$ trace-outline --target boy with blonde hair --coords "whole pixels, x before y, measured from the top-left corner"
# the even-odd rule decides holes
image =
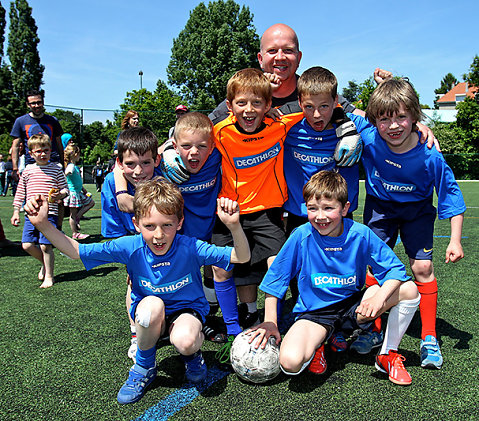
[[[382,239],[392,248],[395,244],[399,233],[409,260],[416,284],[422,297],[420,307],[422,327],[420,351],[422,367],[440,369],[444,363],[437,338],[436,327],[437,298],[438,288],[432,263],[434,222],[436,217],[436,209],[433,205],[433,193],[435,187],[438,198],[438,213],[440,219],[450,218],[451,230],[451,238],[445,254],[446,263],[459,261],[464,255],[461,243],[463,217],[466,207],[460,190],[453,173],[441,154],[434,149],[429,149],[420,143],[421,134],[417,130],[416,124],[421,120],[421,110],[418,97],[409,81],[392,79],[379,85],[373,93],[367,108],[366,115],[375,127],[366,128],[361,134],[364,142],[364,150],[362,158],[366,174],[366,197],[364,213],[364,222]],[[356,121],[360,118],[352,117]]]
[[[349,208],[347,185],[342,175],[332,171],[320,171],[311,177],[303,190],[309,222],[298,227],[288,239],[268,271],[259,288],[266,293],[264,323],[251,329],[253,333],[250,342],[256,340],[255,345],[264,347],[270,335],[274,335],[278,344],[281,338],[277,325],[277,301],[284,296],[292,278],[297,277],[299,296],[294,308],[295,322],[286,334],[280,348],[280,365],[285,374],[297,375],[309,366],[309,370],[316,374],[325,373],[327,365],[324,356],[324,343],[336,328],[349,332],[359,328],[365,328],[376,318],[390,309],[385,339],[380,353],[376,358],[376,368],[380,371],[387,373],[392,382],[401,385],[408,385],[413,381],[403,365],[404,357],[397,352],[399,344],[411,321],[420,299],[416,286],[409,280],[404,266],[387,245],[365,226],[346,218]],[[380,283],[372,289],[363,290],[368,264]]]
[[[232,264],[249,260],[249,248],[239,222],[239,210],[236,202],[225,198],[217,199],[217,209],[219,217],[231,231],[234,239],[234,248],[226,247],[222,248],[179,234],[183,221],[183,199],[177,187],[163,178],[158,178],[140,183],[135,194],[134,205],[134,226],[141,235],[124,237],[104,243],[90,244],[80,244],[57,230],[46,218],[46,197],[37,194],[25,207],[33,222],[58,249],[73,259],[81,259],[86,269],[113,262],[125,264],[131,280],[132,292],[131,316],[135,321],[138,338],[138,347],[135,364],[130,370],[128,378],[118,393],[117,399],[120,404],[132,403],[139,400],[156,377],[156,343],[162,334],[169,333],[170,341],[179,353],[186,367],[186,380],[199,383],[206,377],[207,371],[200,349],[203,341],[202,327],[209,308],[202,288],[200,267],[207,264],[215,264],[228,270]]]
[[[235,277],[247,278],[250,274],[253,266],[264,262],[269,266],[285,241],[285,236],[282,218],[282,206],[287,198],[287,188],[283,172],[284,142],[288,128],[301,117],[295,115],[284,116],[277,121],[265,116],[271,106],[272,90],[270,80],[258,69],[243,69],[231,77],[227,86],[227,105],[231,115],[215,126],[215,135],[216,145],[222,156],[222,188],[220,194],[238,202],[241,209],[240,221],[250,244],[252,258],[248,264],[235,266]],[[242,331],[238,318],[236,307],[235,280],[232,272],[214,268],[215,288],[221,308],[231,309],[231,313],[223,314],[229,336],[221,361],[229,361],[229,348],[234,337]],[[248,313],[257,317],[256,306],[257,284],[238,285],[239,300],[246,305]],[[213,243],[220,245],[231,245],[231,236],[219,220],[213,231]],[[220,297],[224,291],[231,301],[228,305],[223,306]],[[245,319],[245,328],[256,322]]]
[[[68,195],[68,186],[64,173],[58,164],[50,162],[51,148],[51,140],[47,134],[31,135],[28,141],[28,150],[35,163],[27,165],[20,178],[13,203],[14,211],[11,220],[12,225],[18,226],[20,222],[20,209],[25,201],[38,194],[48,196],[48,220],[57,225],[59,201]],[[38,274],[38,279],[42,281],[40,288],[47,288],[52,286],[54,282],[54,255],[52,246],[49,240],[33,226],[26,214],[22,238],[22,246],[25,251],[41,262],[42,266]]]

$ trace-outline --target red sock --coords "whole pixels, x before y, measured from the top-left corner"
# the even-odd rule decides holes
[[[437,300],[438,293],[437,280],[435,277],[432,282],[424,283],[415,281],[416,284],[421,295],[421,300],[419,305],[422,327],[421,337],[424,340],[427,335],[431,335],[437,338],[436,331]]]
[[[374,276],[368,271],[366,275],[366,279],[365,284],[368,288],[373,285],[378,284],[378,283]],[[377,332],[377,333],[381,332],[382,328],[382,324],[381,317],[379,317],[374,320],[372,327],[373,332]]]

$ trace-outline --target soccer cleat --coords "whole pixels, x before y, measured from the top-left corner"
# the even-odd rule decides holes
[[[258,311],[252,312],[248,312],[248,308],[246,304],[245,303],[241,303],[238,307],[238,313],[239,323],[243,330],[245,330],[260,323]]]
[[[203,333],[208,340],[216,343],[223,343],[227,342],[228,336],[224,333],[221,332],[217,330],[213,326],[209,324],[205,324],[202,329]]]
[[[420,350],[421,360],[421,367],[435,369],[433,368],[440,369],[443,363],[443,359],[437,339],[431,335],[427,335],[424,340],[421,340]]]
[[[330,347],[333,352],[343,352],[347,350],[348,346],[348,344],[346,340],[341,332],[337,332],[332,335],[329,339],[329,343]]]
[[[229,335],[226,342],[224,344],[216,353],[215,356],[216,360],[221,364],[226,364],[230,365],[231,363],[230,359],[230,355],[232,344],[235,338],[235,336],[233,335]]]
[[[207,372],[207,367],[203,357],[201,351],[197,351],[194,355],[192,359],[186,360],[184,355],[180,355],[185,365],[186,370],[185,374],[187,381],[194,383],[202,382],[206,378]]]
[[[308,367],[308,370],[312,373],[319,375],[324,374],[327,368],[327,365],[324,353],[324,344],[316,350],[315,354]]]
[[[136,402],[142,398],[148,387],[154,380],[156,378],[157,372],[156,366],[152,368],[146,369],[136,364],[129,370],[129,377],[118,392],[117,399],[120,404],[127,404]]]
[[[378,354],[376,357],[375,368],[381,372],[388,374],[390,381],[396,384],[405,386],[410,385],[412,381],[411,377],[403,365],[404,357],[395,351],[391,350],[386,354]]]
[[[384,337],[383,336],[383,332],[363,331],[351,345],[349,349],[354,350],[360,354],[366,354],[370,353],[373,348],[376,348],[382,345]]]
[[[128,357],[130,358],[136,363],[137,344],[137,338],[136,336],[131,338],[131,344],[128,350]]]

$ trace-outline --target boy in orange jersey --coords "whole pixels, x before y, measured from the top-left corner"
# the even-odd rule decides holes
[[[234,275],[240,277],[247,277],[251,271],[251,266],[265,261],[268,267],[286,240],[282,218],[282,206],[287,198],[287,188],[283,172],[283,145],[287,132],[291,126],[302,118],[302,113],[284,116],[277,121],[265,116],[271,107],[272,91],[269,79],[258,69],[250,69],[239,70],[229,81],[227,87],[227,105],[231,115],[215,126],[215,136],[216,146],[222,155],[222,188],[219,196],[227,197],[238,202],[241,210],[240,221],[248,239],[251,250],[251,259],[248,263],[235,266]],[[231,309],[231,314],[223,314],[229,336],[228,341],[218,356],[221,362],[227,362],[229,358],[229,349],[235,336],[242,331],[238,319],[233,272],[214,268],[215,288],[220,308]],[[241,302],[246,303],[249,314],[256,314],[257,285],[240,285],[237,290]],[[213,243],[217,245],[226,245],[231,243],[232,239],[224,225],[218,220],[213,232]],[[250,320],[241,324],[244,329],[258,320]],[[228,305],[222,304],[222,300],[233,300]]]

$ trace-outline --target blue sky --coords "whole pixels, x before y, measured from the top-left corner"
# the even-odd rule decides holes
[[[422,103],[433,104],[434,92],[445,74],[451,71],[459,80],[469,68],[475,54],[479,54],[476,19],[479,14],[479,2],[475,0],[422,1],[382,2],[366,0],[355,2],[327,2],[319,0],[277,1],[237,1],[249,7],[254,16],[253,22],[259,35],[272,24],[280,22],[288,24],[297,32],[303,56],[299,72],[317,64],[326,67],[337,75],[341,92],[349,80],[364,81],[378,66],[410,78],[418,92]],[[159,78],[167,82],[166,68],[169,62],[173,38],[177,37],[188,19],[190,11],[199,4],[199,0],[167,1],[139,0],[135,2],[120,0],[86,0],[79,2],[44,0],[28,0],[38,27],[40,57],[45,69],[44,78],[47,104],[78,108],[117,109],[128,91],[140,88],[139,70],[143,71],[143,87],[153,90]],[[109,113],[85,112],[85,123],[112,117]],[[9,3],[4,1],[2,5],[9,11]]]

